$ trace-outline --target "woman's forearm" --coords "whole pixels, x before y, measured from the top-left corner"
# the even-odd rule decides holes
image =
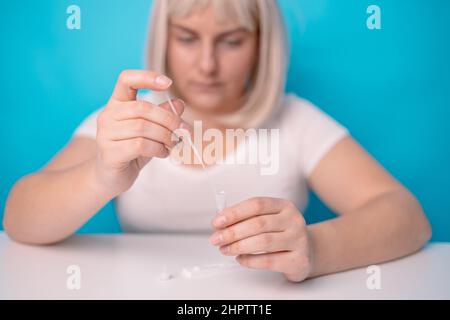
[[[431,228],[428,221],[415,197],[406,190],[401,190],[382,195],[372,200],[353,212],[349,212],[334,219],[308,226],[313,254],[313,268],[312,277],[382,262],[409,254],[421,248],[431,238]]]
[[[97,182],[94,169],[95,159],[91,159],[65,170],[57,171],[44,171],[29,175],[19,180],[11,190],[5,207],[4,228],[8,235],[15,240],[22,242],[36,244],[50,244],[64,239],[72,234],[108,202],[113,197],[105,192]]]

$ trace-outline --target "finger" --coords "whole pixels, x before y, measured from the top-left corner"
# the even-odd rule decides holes
[[[165,110],[166,110],[172,113],[180,116],[184,111],[186,105],[185,105],[184,101],[183,101],[179,99],[173,100],[175,99],[171,99],[172,105],[168,101],[161,104],[159,106]],[[193,132],[192,127],[187,123],[183,121],[182,122],[181,126],[174,131],[174,134],[182,140],[191,136],[192,136]],[[176,104],[173,102],[178,100],[182,102],[183,103],[178,103]]]
[[[152,104],[146,101],[134,101],[132,102],[126,102],[114,109],[114,119],[118,121],[141,118],[158,124],[165,127],[169,130],[173,131],[181,127],[182,119],[178,116],[173,114],[173,112],[164,109],[158,106]],[[175,100],[174,105],[179,109],[184,109],[183,105],[184,103],[180,100]]]
[[[109,138],[113,141],[117,141],[124,140],[141,137],[149,139],[163,144],[169,148],[173,148],[179,141],[174,136],[172,132],[166,128],[155,123],[147,120],[141,119],[130,119],[116,122]]]
[[[130,101],[136,99],[137,91],[139,89],[147,89],[159,91],[166,90],[172,84],[172,80],[163,75],[152,71],[144,70],[124,70],[120,75],[118,79],[111,98],[118,101]]]
[[[306,255],[293,251],[284,251],[286,252],[281,252],[258,254],[240,255],[236,257],[236,261],[242,266],[255,269],[265,269],[283,273],[290,281],[300,281],[305,279],[311,271],[311,265],[310,260]]]
[[[212,223],[214,228],[223,228],[254,216],[268,214],[272,214],[280,212],[287,203],[287,201],[282,199],[273,198],[267,197],[256,197],[244,201],[230,207],[226,208],[219,213],[213,221]]]
[[[270,232],[280,232],[286,230],[288,222],[287,215],[277,214],[265,215],[258,216],[242,221],[223,229],[216,231],[210,238],[211,243],[214,245],[226,245],[258,234]]]
[[[220,246],[220,250],[224,255],[231,256],[243,254],[249,254],[265,252],[276,252],[280,251],[293,250],[295,249],[295,245],[294,241],[289,241],[290,239],[289,235],[285,232],[272,232],[260,234],[246,238],[224,246]]]
[[[179,116],[183,114],[185,106],[185,102],[180,99],[171,99],[172,104],[174,107],[176,112],[174,113]],[[159,105],[159,107],[163,108],[163,109],[173,113],[172,107],[168,101],[165,102]]]
[[[163,144],[144,138],[140,137],[131,139],[118,141],[109,141],[109,152],[107,152],[109,159],[113,162],[129,162],[139,157],[143,157],[150,158],[152,157],[165,158],[169,155],[169,151]]]
[[[283,252],[279,252],[259,254],[248,254],[240,255],[236,257],[236,261],[242,266],[254,269],[265,269],[283,273],[291,269],[287,265],[294,255],[292,251],[285,251]]]

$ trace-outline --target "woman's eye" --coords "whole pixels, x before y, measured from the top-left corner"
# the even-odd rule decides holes
[[[228,45],[233,47],[238,46],[242,44],[242,41],[240,40],[225,40],[224,42]]]
[[[183,43],[191,43],[195,41],[195,39],[191,37],[179,37],[178,40]]]

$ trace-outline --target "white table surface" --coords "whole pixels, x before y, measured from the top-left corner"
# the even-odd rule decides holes
[[[214,263],[229,262],[232,258],[222,256],[218,250],[209,244],[206,235],[119,234],[115,235],[76,235],[59,244],[51,246],[30,246],[13,242],[5,234],[0,232],[0,299],[349,299],[450,299],[450,243],[431,243],[419,252],[400,259],[379,265],[381,269],[381,290],[368,290],[366,282],[369,275],[365,268],[361,268],[307,280],[301,283],[290,283],[280,274],[264,270],[250,270],[242,267],[202,278],[186,279],[179,274],[183,267],[201,266]],[[69,290],[66,283],[69,276],[66,268],[71,265],[80,266],[81,276],[81,288],[77,290]],[[165,267],[175,277],[168,281],[161,281],[160,276]]]

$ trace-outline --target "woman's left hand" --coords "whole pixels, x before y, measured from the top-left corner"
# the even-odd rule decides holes
[[[266,197],[256,197],[244,201],[223,210],[216,216],[212,223],[215,231],[210,238],[211,244],[219,246],[223,254],[229,256],[237,256],[237,261],[242,265],[250,268],[267,269],[283,273],[288,280],[299,282],[311,275],[313,268],[311,243],[306,223],[302,215],[292,203],[286,200]]]

